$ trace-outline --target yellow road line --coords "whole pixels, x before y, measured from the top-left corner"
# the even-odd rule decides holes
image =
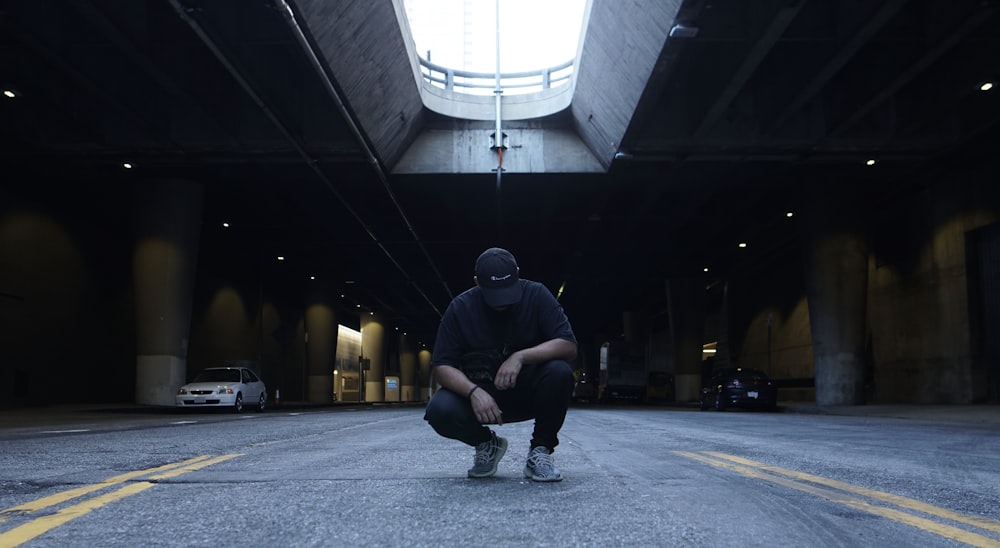
[[[212,455],[202,455],[191,459],[147,469],[130,472],[116,476],[95,484],[83,486],[58,493],[0,511],[0,523],[6,520],[7,516],[14,514],[32,512],[62,503],[77,497],[148,474],[165,471],[206,460]]]
[[[140,481],[62,509],[55,513],[38,518],[8,531],[0,534],[0,546],[13,547],[28,541],[70,521],[108,504],[138,493],[156,485],[151,481]],[[117,476],[96,485],[96,490],[111,485],[111,479],[120,484],[128,479],[162,470],[164,472],[150,477],[149,480],[159,480],[177,476],[193,471],[239,456],[241,454],[230,454],[211,458],[207,455],[173,464]],[[80,494],[61,499],[68,500],[81,495]],[[53,502],[41,508],[58,504],[58,502]],[[54,499],[55,495],[39,500]],[[121,479],[124,475],[130,478]]]
[[[992,538],[897,510],[871,504],[863,500],[830,490],[766,472],[751,465],[738,464],[731,459],[719,460],[721,453],[709,453],[716,456],[714,458],[701,454],[674,450],[675,454],[714,466],[731,470],[747,476],[777,484],[792,489],[808,493],[851,508],[896,521],[949,539],[984,548],[1000,548],[1000,541]]]
[[[750,466],[767,471],[831,487],[864,496],[901,507],[972,526],[996,533],[1000,533],[1000,521],[993,520],[979,516],[958,513],[947,509],[935,506],[913,499],[874,490],[814,475],[780,468],[726,454],[713,452],[706,452],[706,454]]]

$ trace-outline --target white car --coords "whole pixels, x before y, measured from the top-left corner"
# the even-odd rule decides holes
[[[247,401],[256,405],[256,411],[261,412],[266,408],[267,394],[265,385],[251,369],[244,367],[214,367],[204,369],[191,382],[180,387],[175,397],[176,407],[181,408],[204,407],[231,407],[237,413],[243,412]]]

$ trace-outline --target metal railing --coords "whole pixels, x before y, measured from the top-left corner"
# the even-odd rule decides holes
[[[496,74],[466,71],[453,69],[434,64],[421,58],[420,62],[421,72],[424,80],[436,87],[449,91],[474,95],[492,95],[496,87]],[[537,92],[568,84],[573,71],[573,61],[571,60],[559,65],[535,71],[500,74],[500,84],[505,94],[524,94]]]

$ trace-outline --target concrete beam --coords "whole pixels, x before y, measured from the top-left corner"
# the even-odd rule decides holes
[[[295,0],[303,21],[302,25],[311,35],[318,49],[317,53],[329,68],[330,75],[342,92],[342,97],[381,163],[386,166],[394,165],[421,128],[425,110],[420,95],[420,77],[412,40],[400,0],[359,0],[353,1]]]
[[[604,167],[609,167],[619,147],[642,97],[643,93],[661,58],[669,55],[667,40],[681,5],[682,0],[651,0],[627,2],[593,0],[585,21],[585,32],[574,76],[574,95],[571,109],[575,128]]]

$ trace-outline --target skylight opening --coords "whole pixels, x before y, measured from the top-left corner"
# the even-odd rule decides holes
[[[501,86],[504,95],[531,93],[568,84],[579,45],[587,0],[402,0],[416,50],[424,65],[424,73],[434,86],[463,93],[479,95],[493,95],[495,91],[495,76],[498,64],[501,75],[520,75],[502,79]]]

